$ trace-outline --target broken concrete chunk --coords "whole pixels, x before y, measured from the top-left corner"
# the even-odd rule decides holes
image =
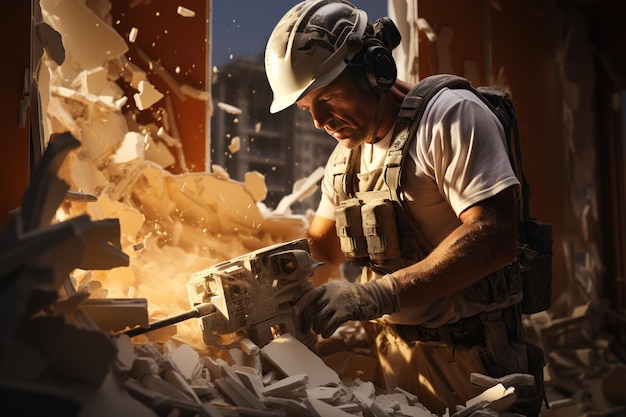
[[[124,163],[139,159],[144,159],[145,135],[132,131],[126,133],[122,142],[112,158],[114,163]]]
[[[314,398],[325,402],[330,404],[334,404],[345,392],[345,388],[341,387],[333,387],[321,386],[319,387],[314,387],[306,389],[307,397],[310,398]]]
[[[155,359],[150,357],[138,357],[133,361],[130,372],[130,376],[136,379],[140,379],[147,375],[157,375],[159,372],[159,366]]]
[[[170,151],[165,143],[161,142],[155,142],[149,135],[147,138],[147,145],[144,151],[144,156],[146,160],[151,161],[164,168],[170,167],[172,165],[176,162],[176,158],[174,156]]]
[[[250,193],[255,202],[263,201],[267,195],[267,188],[265,184],[265,176],[260,173],[255,171],[245,173],[244,186],[246,190]]]
[[[296,374],[284,378],[267,386],[263,390],[263,394],[267,396],[277,396],[285,398],[294,398],[306,396],[306,386],[310,380],[306,374]]]
[[[533,375],[522,373],[515,373],[504,376],[500,378],[489,377],[489,376],[478,373],[470,373],[470,381],[474,386],[482,388],[490,388],[498,384],[501,384],[505,387],[516,385],[517,386],[531,386],[535,384],[535,379]]]
[[[122,77],[129,83],[131,87],[137,90],[139,89],[139,82],[147,80],[147,73],[142,69],[134,63],[128,60],[129,59],[124,59],[123,62],[122,73]]]
[[[140,384],[144,387],[152,391],[158,395],[165,397],[167,399],[182,401],[190,401],[189,397],[187,396],[176,387],[171,384],[163,379],[159,376],[154,374],[147,374],[139,379]]]
[[[508,409],[516,400],[515,389],[514,387],[505,388],[502,384],[498,384],[488,389],[481,394],[467,401],[465,406],[470,407],[477,403],[485,401],[488,403],[488,407],[496,411],[500,411]]]
[[[123,139],[125,134],[129,131],[125,118],[121,114],[111,113],[104,117],[93,117],[88,121],[81,119],[77,120],[77,125],[81,132],[81,145],[79,152],[89,159],[96,161],[100,160],[102,157],[110,155]]]
[[[183,394],[190,400],[197,404],[201,403],[200,399],[182,374],[172,367],[170,366],[165,366],[161,373],[163,380],[167,382],[177,389]]]
[[[139,110],[144,110],[149,108],[164,97],[164,95],[156,89],[156,87],[148,81],[143,80],[139,82],[138,88],[139,92],[133,95],[136,105]]]
[[[233,365],[232,369],[238,376],[241,382],[253,393],[259,398],[262,399],[264,396],[263,392],[265,388],[263,382],[263,376],[261,372],[257,369],[245,366],[237,365]]]
[[[308,376],[309,380],[307,387],[339,385],[340,380],[336,372],[330,368],[316,355],[305,345],[290,334],[284,334],[274,339],[262,348],[262,352],[265,357],[281,371],[287,376],[291,376],[300,374],[304,374]]]
[[[148,319],[147,300],[142,298],[133,299],[125,298],[103,298],[101,299],[90,299],[86,300],[81,304],[80,309],[100,328],[108,332],[118,332],[128,328],[138,327],[148,327]]]
[[[99,67],[93,68],[87,70],[81,71],[78,77],[72,84],[73,87],[78,89],[82,94],[99,95],[108,83],[107,72],[104,67],[100,66]]]
[[[137,357],[134,351],[134,347],[128,336],[122,334],[114,339],[114,342],[118,350],[117,360],[122,372],[130,372],[134,361]]]
[[[81,0],[40,0],[41,9],[54,14],[50,15],[44,14],[44,20],[62,35],[65,49],[71,51],[72,59],[81,69],[88,69],[102,66],[107,61],[118,57],[128,52],[128,47],[125,41],[113,28],[100,18]],[[89,42],[84,41],[89,38]]]
[[[190,346],[186,344],[182,344],[176,348],[165,356],[170,359],[180,371],[184,377],[190,380],[194,374],[199,361],[199,353]]]
[[[215,384],[218,389],[235,404],[239,406],[256,410],[263,410],[267,409],[267,406],[241,383],[238,378],[223,377],[215,380]]]

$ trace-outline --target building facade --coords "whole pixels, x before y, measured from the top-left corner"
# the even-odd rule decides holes
[[[256,171],[264,175],[268,193],[264,202],[270,209],[274,208],[284,196],[291,193],[295,181],[307,177],[319,167],[324,166],[328,157],[337,143],[323,131],[315,128],[308,112],[304,112],[293,106],[276,114],[270,114],[269,109],[272,99],[272,92],[266,77],[262,60],[238,60],[218,70],[213,85],[214,112],[211,121],[211,165],[218,165],[226,169],[232,180],[243,181],[247,172]],[[308,209],[315,209],[319,198],[319,189],[316,194],[291,206],[294,212],[303,213]]]

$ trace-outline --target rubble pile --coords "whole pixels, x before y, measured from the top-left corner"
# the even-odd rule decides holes
[[[46,151],[22,203],[0,238],[0,299],[5,318],[0,326],[0,397],[8,415],[112,416],[365,416],[431,416],[415,396],[399,389],[384,394],[364,378],[373,365],[366,359],[354,362],[352,353],[340,349],[318,356],[285,333],[264,347],[243,340],[241,348],[213,349],[205,345],[195,319],[129,339],[98,322],[93,300],[111,300],[98,305],[107,312],[101,316],[121,315],[129,323],[141,326],[189,308],[185,285],[192,274],[213,264],[269,245],[305,236],[307,216],[292,215],[281,205],[280,213],[269,212],[261,202],[266,194],[261,174],[251,172],[244,183],[231,180],[224,170],[214,166],[212,173],[188,173],[167,92],[156,91],[147,74],[164,78],[174,94],[183,94],[195,100],[209,100],[207,92],[174,83],[167,69],[151,56],[144,56],[143,67],[126,59],[127,43],[111,26],[109,1],[40,0],[42,21],[34,23],[43,51],[36,79]],[[544,412],[547,417],[622,411],[617,381],[623,381],[623,366],[612,356],[608,340],[596,337],[594,304],[585,304],[577,311],[581,317],[568,318],[569,311],[562,310],[528,317],[527,329],[547,353],[546,381],[553,406]],[[514,398],[514,390],[503,381],[495,380],[483,395],[449,412],[454,417],[508,415],[506,408]],[[147,122],[141,119],[134,109],[154,112]],[[166,169],[176,162],[184,172],[175,176]],[[191,10],[183,9],[185,16],[194,16]],[[296,364],[283,362],[296,357]]]
[[[544,377],[549,408],[544,406],[541,417],[580,416],[590,417],[599,416],[626,416],[626,369],[624,352],[619,347],[620,341],[616,334],[611,334],[605,324],[614,320],[610,316],[616,314],[608,309],[607,303],[589,300],[572,308],[568,307],[571,302],[571,296],[563,296],[550,310],[525,317],[524,323],[529,339],[543,348],[546,361]]]
[[[290,416],[317,417],[334,415],[415,416],[433,416],[414,396],[399,389],[390,394],[378,392],[372,383],[357,379],[344,379],[309,348],[288,333],[279,335],[260,348],[247,338],[240,341],[240,347],[200,352],[189,345],[175,341],[165,333],[164,342],[154,343],[139,336],[132,341],[125,332],[111,333],[97,326],[85,306],[91,293],[75,288],[69,274],[76,268],[104,270],[128,265],[129,259],[119,246],[120,234],[118,220],[93,221],[87,216],[72,217],[61,221],[53,221],[57,209],[67,197],[68,184],[58,177],[56,170],[70,151],[81,145],[70,133],[54,136],[50,142],[27,190],[22,206],[12,213],[10,225],[1,236],[0,280],[3,284],[0,296],[5,317],[0,334],[0,396],[4,401],[3,409],[13,416],[37,416],[44,412],[66,416],[211,416]],[[498,384],[454,415],[472,415],[464,410],[504,410],[514,399],[514,392]]]
[[[42,110],[41,127],[46,144],[55,135],[67,132],[80,141],[80,146],[70,151],[57,172],[74,193],[61,206],[56,215],[58,221],[86,214],[93,219],[118,219],[120,224],[120,246],[129,258],[128,265],[111,269],[71,271],[74,287],[90,292],[92,298],[142,298],[148,300],[149,319],[156,320],[189,308],[185,285],[192,274],[213,264],[262,247],[304,236],[307,221],[304,215],[275,215],[267,210],[262,202],[266,192],[263,176],[255,171],[248,174],[243,182],[231,180],[225,170],[215,165],[211,173],[188,172],[169,95],[185,95],[191,100],[208,100],[207,95],[186,94],[194,89],[176,82],[166,68],[152,57],[136,64],[127,58],[128,44],[112,27],[111,4],[106,0],[85,3],[78,0],[41,0],[41,21],[36,24],[42,52],[36,83]],[[175,337],[201,347],[196,327],[182,323]],[[150,80],[165,79],[170,90],[159,93]],[[187,172],[173,174],[167,169],[175,163]]]

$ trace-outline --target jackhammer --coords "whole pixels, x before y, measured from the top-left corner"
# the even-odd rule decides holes
[[[193,273],[186,285],[191,309],[182,313],[150,324],[146,327],[135,328],[121,332],[131,337],[193,318],[201,318],[200,328],[205,344],[223,348],[235,346],[244,338],[249,339],[259,346],[263,346],[280,334],[289,333],[308,346],[314,344],[314,337],[311,333],[303,332],[300,325],[299,314],[294,307],[297,300],[313,285],[309,279],[316,268],[322,264],[311,257],[307,239],[298,239],[289,242],[272,245],[214,265],[207,269]]]

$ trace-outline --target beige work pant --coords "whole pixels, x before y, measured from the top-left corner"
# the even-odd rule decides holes
[[[482,393],[485,388],[474,388],[470,382],[470,373],[479,373],[496,377],[516,372],[526,372],[528,368],[525,343],[511,345],[512,357],[496,366],[491,361],[485,347],[451,346],[435,342],[415,342],[407,343],[395,333],[391,327],[368,323],[374,327],[374,351],[380,361],[376,384],[388,392],[398,387],[416,395],[420,403],[433,413],[443,415],[448,408],[451,416],[456,410],[456,405],[465,405],[466,401]],[[484,367],[490,367],[490,372]]]
[[[453,349],[448,346],[432,342],[425,343],[419,342],[413,342],[408,344],[394,333],[390,328],[385,326],[377,336],[375,340],[375,352],[378,358],[380,368],[378,384],[386,391],[392,391],[396,386],[418,396],[419,402],[432,412],[442,416],[449,407],[451,416],[456,410],[455,406],[459,404],[464,405],[467,400],[480,394],[483,390],[472,387],[469,381],[469,375],[473,372],[486,373],[480,357],[479,348],[458,346]]]

